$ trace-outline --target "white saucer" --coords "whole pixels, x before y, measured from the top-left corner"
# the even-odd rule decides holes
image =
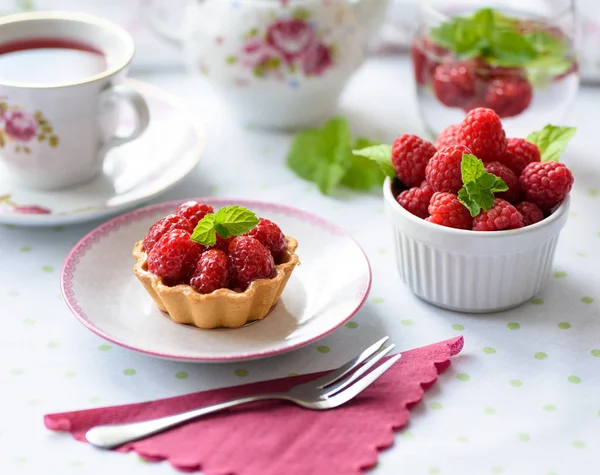
[[[153,223],[174,210],[180,202],[170,202],[151,206],[122,215],[98,227],[79,242],[67,257],[61,276],[62,293],[67,305],[82,324],[106,340],[130,349],[162,358],[200,362],[223,362],[261,358],[286,352],[308,344],[328,334],[350,319],[366,299],[371,283],[371,273],[368,259],[358,244],[344,231],[317,217],[296,209],[274,204],[240,200],[198,199],[216,208],[237,203],[279,224],[284,233],[296,238],[299,243],[297,253],[301,263],[294,271],[279,303],[265,319],[238,329],[204,330],[175,323],[160,312],[133,273],[132,249],[135,242],[143,237]]]
[[[39,191],[27,189],[14,184],[0,163],[0,223],[29,226],[54,226],[92,220],[134,207],[177,184],[197,165],[205,150],[205,138],[203,126],[188,111],[179,99],[157,88],[136,80],[128,80],[129,84],[142,93],[150,109],[151,123],[142,136],[136,140],[110,151],[105,163],[103,175],[88,183],[68,189],[55,191]],[[127,117],[122,127],[127,128]]]

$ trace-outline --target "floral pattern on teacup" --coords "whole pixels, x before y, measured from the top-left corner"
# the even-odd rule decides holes
[[[54,134],[52,126],[49,122],[43,115],[41,111],[36,111],[33,115],[24,111],[18,106],[9,105],[3,98],[0,98],[0,148],[4,148],[10,144],[14,144],[14,148],[16,152],[32,153],[28,144],[35,139],[39,142],[47,142],[50,147],[55,148],[58,146],[59,142],[58,136]]]
[[[245,68],[251,70],[254,76],[258,78],[276,78],[281,80],[285,79],[287,75],[299,73],[307,77],[323,75],[326,71],[334,65],[335,45],[324,43],[313,25],[309,20],[311,12],[304,9],[296,9],[289,18],[276,18],[262,32],[255,28],[250,29],[243,37],[243,44],[240,52],[236,55],[230,56],[225,59],[226,63],[231,65],[240,64]]]

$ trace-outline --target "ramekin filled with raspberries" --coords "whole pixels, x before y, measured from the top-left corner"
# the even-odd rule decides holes
[[[395,230],[397,264],[402,278],[417,296],[435,305],[452,310],[467,312],[492,312],[514,307],[529,300],[543,288],[550,273],[558,237],[568,217],[569,195],[574,180],[571,172],[558,158],[575,132],[573,128],[548,125],[543,130],[531,133],[527,138],[507,138],[498,115],[490,109],[479,108],[471,111],[460,124],[450,126],[438,137],[435,145],[414,135],[405,134],[397,138],[393,146],[379,145],[354,152],[378,161],[388,176],[384,185],[384,199],[386,212]],[[385,155],[391,162],[385,163]]]
[[[152,225],[144,238],[134,245],[133,256],[137,259],[133,271],[161,311],[178,323],[194,325],[201,328],[240,327],[251,321],[263,319],[278,301],[298,261],[295,251],[298,244],[294,238],[284,235],[278,225],[267,219],[259,218],[250,210],[237,206],[227,206],[216,211],[209,205],[195,201],[188,201]]]

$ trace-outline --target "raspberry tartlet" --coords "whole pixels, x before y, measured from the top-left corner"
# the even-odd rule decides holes
[[[150,228],[145,238],[135,243],[133,255],[136,260],[133,271],[160,310],[176,322],[206,329],[219,328],[238,328],[250,322],[265,318],[278,301],[294,269],[299,261],[295,252],[298,244],[294,238],[285,235],[275,223],[263,218],[258,218],[249,210],[236,206],[225,207],[215,212],[210,206],[196,202],[188,202],[181,205],[174,213],[161,219]]]

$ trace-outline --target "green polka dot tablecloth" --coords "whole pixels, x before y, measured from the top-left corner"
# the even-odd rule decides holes
[[[575,175],[571,214],[560,240],[548,287],[528,303],[514,310],[488,315],[469,315],[440,310],[417,299],[400,281],[395,267],[391,229],[384,217],[380,193],[357,194],[344,191],[333,197],[322,197],[312,185],[296,178],[284,165],[289,136],[237,126],[203,82],[176,73],[142,78],[181,95],[208,125],[209,149],[198,169],[160,200],[206,195],[274,201],[312,211],[350,231],[364,248],[372,264],[373,284],[369,299],[352,319],[329,336],[298,351],[262,361],[216,365],[187,364],[150,358],[107,342],[88,331],[69,313],[60,296],[59,277],[61,266],[71,247],[98,223],[48,229],[24,229],[0,226],[0,389],[0,473],[10,475],[50,475],[123,473],[130,475],[175,473],[168,464],[143,463],[134,455],[102,452],[45,430],[42,414],[133,402],[332,368],[349,359],[358,349],[388,333],[401,351],[463,334],[466,346],[411,414],[410,425],[396,435],[394,446],[383,453],[373,473],[387,475],[578,475],[597,474],[600,449],[600,185],[596,118],[600,90],[583,90],[567,123],[580,127],[564,159]],[[400,132],[421,133],[412,89],[409,64],[406,58],[373,58],[361,70],[342,97],[341,112],[350,119],[355,134],[389,142]]]

